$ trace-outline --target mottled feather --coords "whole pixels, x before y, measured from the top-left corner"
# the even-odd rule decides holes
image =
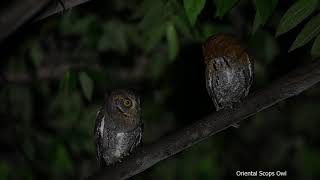
[[[246,52],[237,41],[233,38],[229,36],[225,35],[218,35],[209,38],[203,46],[204,61],[206,66],[205,76],[206,78],[206,87],[209,95],[212,99],[217,110],[219,110],[225,107],[232,107],[233,104],[240,101],[243,97],[247,96],[248,93],[253,80],[253,61]]]
[[[139,97],[130,91],[124,90],[118,90],[108,96],[104,105],[98,113],[96,121],[95,132],[96,153],[99,164],[101,166],[109,165],[120,161],[123,157],[127,155],[131,152],[141,143],[142,135],[142,122],[140,116],[140,102]],[[125,109],[121,103],[128,100],[130,99],[132,107]]]

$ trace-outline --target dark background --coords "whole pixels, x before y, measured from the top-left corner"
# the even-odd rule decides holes
[[[1,44],[0,64],[1,74],[6,80],[2,79],[0,86],[0,144],[0,179],[83,179],[97,169],[93,140],[93,130],[96,113],[102,103],[106,92],[118,88],[135,88],[142,98],[143,119],[145,124],[144,143],[149,143],[155,141],[162,136],[204,117],[215,109],[205,89],[204,72],[201,44],[210,35],[220,32],[230,33],[237,37],[255,60],[255,77],[251,92],[263,88],[292,69],[311,62],[315,58],[310,55],[311,43],[289,53],[289,48],[306,21],[287,33],[275,38],[275,31],[281,17],[294,1],[279,1],[274,12],[265,25],[252,34],[252,25],[255,14],[254,4],[250,1],[242,1],[222,18],[215,17],[216,7],[208,0],[195,25],[189,23],[181,2],[171,0],[171,4],[161,0],[128,1],[123,0],[99,1],[95,0],[34,23],[29,23]],[[318,129],[320,124],[320,86],[319,84],[299,95],[282,102],[240,123],[240,129],[230,128],[166,160],[139,174],[131,179],[234,179],[236,171],[278,171],[287,171],[288,175],[287,179],[318,179],[320,175],[320,146]],[[168,33],[173,28],[175,33]]]

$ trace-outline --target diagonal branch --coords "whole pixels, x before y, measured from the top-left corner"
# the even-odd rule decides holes
[[[260,91],[250,94],[243,102],[236,105],[233,109],[223,110],[213,113],[202,119],[159,140],[153,143],[137,149],[133,154],[124,159],[123,163],[118,163],[112,166],[106,167],[100,170],[88,178],[87,180],[95,180],[110,179],[115,180],[122,179],[126,179],[141,172],[154,165],[160,161],[170,157],[183,150],[229,127],[233,124],[245,119],[281,101],[293,96],[297,95],[320,81],[320,61],[318,61],[291,72]]]
[[[14,1],[2,4],[0,18],[0,42],[23,25],[44,8],[49,4],[50,0],[40,0],[42,1],[34,0],[26,0],[22,1],[18,0],[14,0]]]
[[[33,21],[37,21],[59,12],[63,11],[64,9],[58,0],[14,0],[3,3],[0,9],[0,42],[2,41],[22,26],[28,22]],[[69,9],[80,4],[81,4],[86,2],[90,0],[61,0],[65,7],[65,9]]]
[[[51,3],[51,5],[49,6],[42,12],[38,15],[37,16],[34,20],[37,21],[52,15],[63,11],[69,9],[71,9],[73,7],[89,1],[91,0],[61,0],[61,3],[63,3],[64,7],[59,3],[59,0],[53,0],[51,1],[56,1],[56,3]]]

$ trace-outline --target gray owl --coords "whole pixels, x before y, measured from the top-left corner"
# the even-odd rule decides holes
[[[134,92],[127,90],[115,90],[106,98],[105,103],[98,113],[96,120],[95,128],[94,132],[95,136],[96,152],[98,162],[100,166],[104,166],[112,164],[121,160],[122,157],[129,154],[136,147],[140,144],[142,137],[143,126],[142,125],[141,115],[140,98]]]
[[[239,102],[243,97],[247,96],[248,92],[253,80],[253,61],[246,52],[235,39],[229,36],[221,34],[223,35],[212,36],[208,39],[203,46],[203,52],[206,68],[205,77],[206,75],[206,85],[208,93],[212,99],[217,110],[227,107],[233,108],[231,107],[235,102]]]

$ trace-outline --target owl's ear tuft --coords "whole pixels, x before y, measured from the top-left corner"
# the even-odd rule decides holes
[[[132,93],[136,95],[140,95],[140,91],[137,89],[131,88],[127,89],[132,92]]]

